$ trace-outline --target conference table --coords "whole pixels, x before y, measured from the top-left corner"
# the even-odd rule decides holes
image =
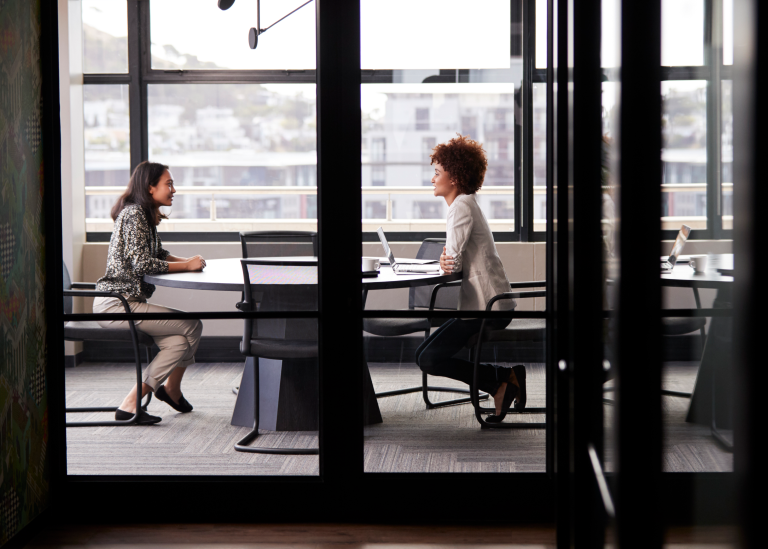
[[[732,418],[730,412],[733,393],[731,361],[732,339],[732,319],[728,316],[714,316],[711,320],[686,418],[687,422],[710,425],[714,437],[727,447],[732,447],[732,442],[723,436],[721,429],[731,429]],[[712,308],[728,310],[732,309],[733,268],[733,254],[709,254],[710,265],[706,273],[696,273],[688,264],[677,264],[672,271],[661,275],[662,285],[668,287],[689,288],[693,290],[697,308],[702,308],[698,289],[716,289],[717,293]]]
[[[317,430],[319,388],[317,371],[307,376],[306,363],[259,358],[260,429],[280,431],[306,431]],[[143,275],[144,281],[157,286],[191,290],[242,292],[244,288],[243,273],[240,258],[206,260],[206,268],[200,272],[185,272]],[[266,295],[274,287],[289,284],[304,288],[317,285],[317,258],[304,256],[249,258],[255,264],[250,270],[251,290],[262,291]],[[363,307],[369,291],[427,286],[461,279],[461,273],[449,274],[395,274],[389,265],[382,263],[378,277],[362,277]],[[253,427],[253,386],[255,367],[254,358],[247,356],[231,423],[236,426]],[[366,361],[363,357],[364,379],[364,424],[382,423],[382,419]],[[258,311],[270,311],[262,305]],[[304,395],[303,399],[296,399],[294,395]]]

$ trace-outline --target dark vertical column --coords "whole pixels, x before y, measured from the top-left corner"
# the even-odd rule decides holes
[[[655,0],[648,2],[622,1],[622,33],[620,141],[620,248],[622,259],[631,255],[631,261],[621,262],[619,300],[619,323],[616,406],[617,481],[616,486],[617,532],[619,547],[661,547],[663,531],[658,507],[648,506],[647,501],[658,501],[661,477],[661,333],[660,318],[661,296],[659,267],[661,232],[661,127],[660,67],[661,57],[661,1]]]
[[[604,532],[604,511],[588,452],[588,444],[593,444],[602,457],[603,421],[602,387],[603,377],[602,361],[603,355],[602,285],[601,172],[602,103],[601,94],[600,43],[601,29],[601,0],[581,0],[573,3],[572,19],[573,23],[573,92],[571,97],[572,121],[571,134],[572,168],[569,179],[573,195],[571,228],[572,232],[572,260],[571,289],[572,293],[573,405],[573,492],[574,512],[573,516],[574,542],[577,547],[602,547]]]
[[[722,101],[721,84],[722,48],[722,29],[723,9],[722,0],[705,0],[705,64],[709,70],[709,78],[707,88],[706,107],[707,117],[706,121],[707,133],[706,143],[707,155],[707,205],[706,209],[707,219],[707,234],[716,239],[722,238],[722,206],[721,181],[722,177],[721,164],[721,119]]]
[[[736,29],[734,95],[734,240],[735,268],[733,337],[735,385],[734,465],[738,489],[738,508],[735,514],[741,522],[740,548],[756,548],[765,546],[764,489],[768,481],[761,441],[764,437],[764,394],[768,377],[765,366],[765,306],[768,296],[761,256],[765,254],[765,238],[757,233],[768,199],[768,191],[764,179],[764,158],[768,145],[768,139],[763,122],[768,122],[768,105],[765,100],[768,89],[768,38],[759,39],[759,28],[768,29],[768,11],[764,2],[753,0],[737,0],[734,4],[734,21]]]
[[[569,93],[567,0],[549,0],[551,33],[548,42],[548,143],[547,147],[548,171],[547,220],[548,218],[547,271],[548,290],[547,309],[553,312],[547,326],[548,360],[551,364],[548,373],[548,397],[553,400],[554,417],[549,430],[553,432],[552,450],[556,492],[557,548],[565,549],[572,546],[572,514],[571,407],[570,370],[567,366],[570,361],[569,315],[569,250],[568,219],[569,127],[568,102]],[[553,396],[549,396],[553,385]]]
[[[321,473],[327,482],[350,497],[363,471],[363,368],[361,280],[359,274],[362,249],[361,210],[360,17],[359,0],[316,0],[317,29],[318,204],[320,344],[320,415]],[[354,499],[345,498],[353,505]]]
[[[47,354],[46,383],[48,404],[49,454],[48,460],[51,476],[51,504],[58,503],[66,471],[66,443],[64,423],[65,391],[63,325],[63,301],[61,292],[63,287],[62,249],[61,174],[61,138],[59,82],[58,11],[55,3],[46,3],[41,9],[41,40],[42,112],[41,122],[43,165],[43,199],[45,262],[46,266],[44,295],[47,326],[46,340]]]
[[[523,141],[522,152],[522,179],[520,187],[520,196],[519,219],[516,223],[520,231],[520,240],[526,242],[532,240],[533,233],[532,222],[533,165],[533,135],[532,78],[535,61],[535,0],[524,0],[523,5],[523,22],[525,30],[523,38],[523,71],[522,94],[522,137]]]
[[[138,0],[128,0],[128,56],[130,80],[129,89],[130,135],[130,168],[132,173],[134,168],[142,161],[148,159],[147,98],[147,89],[143,77],[144,71],[148,68],[144,66],[144,58],[148,56],[144,42],[148,42],[149,2]]]

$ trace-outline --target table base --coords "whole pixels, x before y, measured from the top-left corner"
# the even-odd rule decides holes
[[[260,429],[278,431],[318,431],[319,388],[316,362],[308,365],[306,360],[274,360],[261,358],[259,370],[259,398]],[[252,428],[254,419],[254,397],[253,393],[254,357],[248,357],[245,363],[237,398],[230,425]],[[371,378],[366,362],[364,361],[363,391],[364,395],[364,425],[383,422],[376,398]]]

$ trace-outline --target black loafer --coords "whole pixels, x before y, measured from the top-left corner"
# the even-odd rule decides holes
[[[519,394],[516,399],[515,406],[515,410],[521,411],[525,409],[527,401],[526,372],[524,365],[517,365],[512,368],[513,372],[514,372],[519,385]]]
[[[500,423],[505,417],[514,399],[519,397],[519,387],[511,383],[507,383],[502,404],[502,410],[500,415],[490,415],[484,420],[488,423]]]
[[[191,412],[193,410],[193,406],[187,401],[183,395],[180,398],[178,403],[174,402],[165,389],[163,384],[155,392],[155,397],[160,400],[166,403],[178,412],[185,413]]]
[[[162,421],[161,417],[151,415],[147,413],[142,410],[135,424],[138,425],[149,425],[158,423]],[[115,413],[115,420],[122,421],[130,420],[134,415],[134,413],[129,412],[119,409],[117,409]]]

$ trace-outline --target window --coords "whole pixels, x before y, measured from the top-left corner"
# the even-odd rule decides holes
[[[382,137],[373,137],[371,140],[372,145],[371,148],[371,161],[376,162],[382,162],[386,161],[386,138]]]
[[[430,130],[429,113],[429,108],[416,108],[415,113],[415,130]]]

